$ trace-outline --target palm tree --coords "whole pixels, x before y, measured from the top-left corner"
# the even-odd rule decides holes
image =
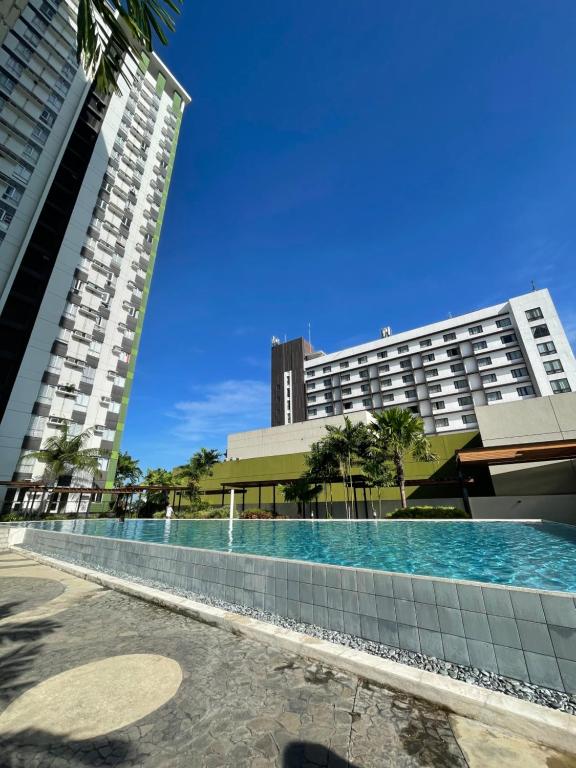
[[[134,459],[126,452],[119,452],[115,477],[115,483],[117,486],[130,485],[134,485],[142,476],[142,471],[138,465],[139,461]]]
[[[377,451],[371,451],[369,455],[362,461],[362,472],[365,478],[365,482],[370,489],[377,488],[378,510],[378,517],[381,518],[381,489],[394,484],[395,480],[395,476],[383,458],[379,456]],[[373,517],[377,517],[376,516],[372,494],[371,492],[370,497],[371,506]]]
[[[359,422],[353,424],[349,418],[345,416],[345,422],[343,427],[331,425],[326,426],[327,434],[321,441],[337,462],[344,487],[345,503],[347,518],[351,518],[351,510],[350,489],[352,485],[352,469],[367,452],[369,444],[369,433],[365,424]]]
[[[174,21],[167,9],[178,15],[181,0],[80,0],[78,8],[77,23],[77,58],[89,76],[94,78],[97,90],[103,93],[109,93],[118,89],[118,80],[123,58],[132,51],[137,55],[140,50],[149,52],[153,51],[153,38],[157,37],[162,44],[167,44],[166,29],[173,33],[175,26]],[[102,19],[109,32],[109,36],[98,22]]]
[[[197,496],[199,492],[199,482],[203,479],[212,475],[212,467],[219,462],[221,454],[215,449],[210,449],[202,448],[192,455],[186,464],[176,467],[173,472],[175,480],[183,481],[187,488],[187,493],[191,499]]]
[[[56,485],[63,476],[71,474],[76,471],[89,475],[93,479],[101,472],[99,459],[106,457],[107,453],[98,448],[85,447],[92,435],[92,430],[88,429],[76,435],[70,436],[68,427],[66,423],[58,434],[49,438],[41,449],[30,454],[34,458],[45,465],[43,476],[47,485]],[[42,502],[41,507],[42,514],[46,511]]]
[[[423,420],[407,410],[395,407],[373,414],[374,422],[368,426],[372,437],[372,449],[382,463],[391,462],[394,468],[396,483],[400,491],[401,503],[402,507],[406,508],[405,474],[404,465],[407,458],[411,457],[416,461],[436,461],[437,457],[432,451],[430,441],[425,437]]]
[[[174,484],[174,477],[171,471],[160,468],[153,469],[149,468],[143,478],[143,485],[151,486],[169,486]],[[168,504],[168,491],[163,489],[151,490],[146,492],[146,505],[151,505],[155,507],[162,508]]]
[[[298,515],[301,516],[303,511],[305,515],[305,504],[311,502],[318,494],[322,489],[322,485],[312,485],[304,476],[281,487],[285,501],[297,503]]]
[[[326,440],[311,444],[310,452],[306,454],[305,458],[307,469],[304,476],[310,483],[321,483],[323,487],[326,509],[326,517],[333,517],[333,507],[332,484],[340,479],[338,462]],[[328,513],[328,500],[327,487],[329,491],[330,503],[330,516]]]

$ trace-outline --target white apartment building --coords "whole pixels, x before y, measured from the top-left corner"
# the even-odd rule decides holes
[[[71,0],[16,0],[0,23],[0,369],[0,481],[40,479],[45,468],[29,455],[66,424],[71,435],[89,428],[93,432],[90,445],[107,451],[99,484],[112,484],[140,336],[183,111],[191,99],[156,55],[126,58],[119,90],[109,97],[98,94],[75,61],[77,4]],[[74,477],[69,481],[80,484],[88,478]]]
[[[281,412],[274,401],[285,402],[283,420],[277,416],[275,425],[367,410],[375,411],[395,406],[407,408],[422,417],[428,434],[477,429],[475,407],[562,393],[576,390],[576,361],[548,290],[538,290],[509,300],[500,304],[409,331],[393,335],[385,328],[380,339],[329,354],[305,350],[303,354],[302,398],[298,389],[300,383],[291,375],[291,388],[280,391],[278,383],[288,370],[273,372],[273,416]],[[275,344],[272,361],[282,359],[282,345]]]

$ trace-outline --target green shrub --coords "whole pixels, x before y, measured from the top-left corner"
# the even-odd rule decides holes
[[[410,507],[397,509],[387,515],[388,518],[395,519],[439,519],[470,518],[469,514],[459,508],[448,506],[412,506]]]
[[[273,516],[272,512],[257,508],[252,509],[247,509],[238,513],[238,517],[241,519],[271,519]]]

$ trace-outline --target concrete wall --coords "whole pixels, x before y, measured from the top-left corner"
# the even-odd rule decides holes
[[[576,596],[523,589],[342,567],[139,542],[21,528],[15,532],[33,552],[111,570],[119,575],[136,576],[211,597],[268,611],[278,615],[456,663],[488,670],[508,677],[576,694]]]
[[[576,392],[572,392],[518,402],[476,408],[479,427],[484,447],[521,443],[576,439]],[[496,496],[560,494],[576,493],[576,460],[568,461],[492,466],[490,470]]]
[[[576,525],[576,496],[572,494],[563,495],[559,494],[550,496],[515,496],[481,497],[470,497],[470,504],[473,518],[478,519],[544,519],[549,521]]]

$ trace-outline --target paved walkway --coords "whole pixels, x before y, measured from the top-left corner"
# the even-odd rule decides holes
[[[460,718],[455,718],[426,703],[334,671],[87,582],[9,552],[0,554],[0,768],[68,768],[72,766],[138,766],[144,768],[296,767],[417,768],[468,767],[576,768],[576,760]]]

